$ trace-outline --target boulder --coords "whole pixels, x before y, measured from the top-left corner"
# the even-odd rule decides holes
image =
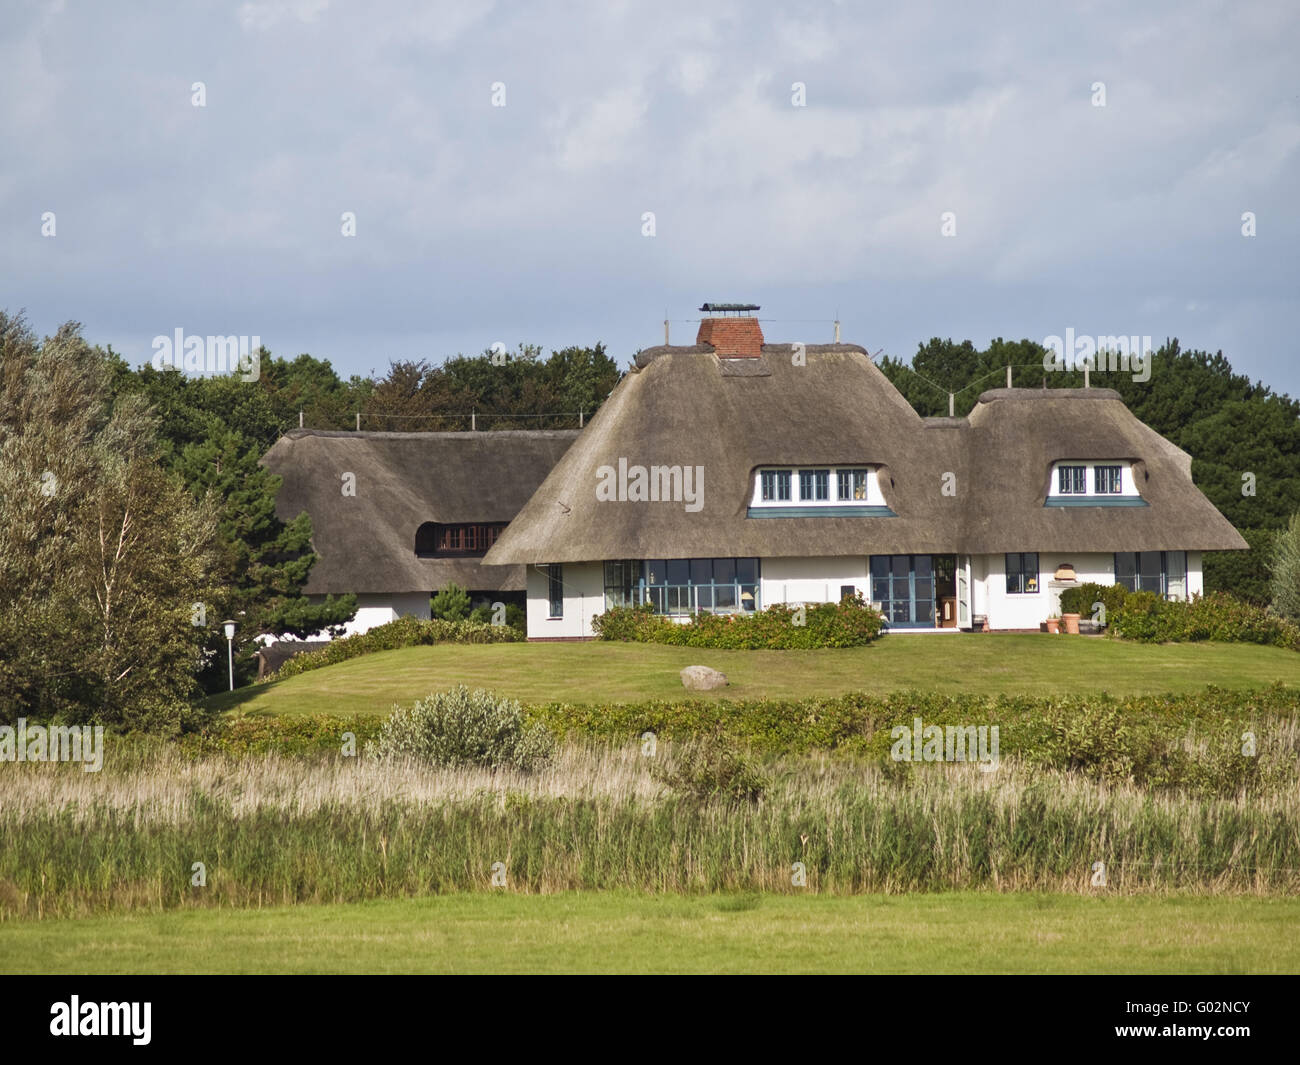
[[[685,688],[689,690],[700,690],[705,691],[718,689],[729,685],[726,675],[709,667],[698,665],[693,665],[683,668],[680,672],[681,679]]]

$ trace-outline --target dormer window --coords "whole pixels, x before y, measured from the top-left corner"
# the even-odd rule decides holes
[[[421,558],[454,557],[478,557],[486,554],[508,523],[468,523],[446,524],[426,522],[417,529],[415,541],[415,555]]]
[[[850,500],[864,502],[868,499],[868,469],[841,469],[837,471],[837,487],[839,500]]]
[[[886,503],[880,485],[877,467],[858,465],[839,467],[773,467],[756,470],[747,516],[762,518],[789,517],[895,517]]]
[[[826,469],[801,469],[799,472],[800,502],[824,502],[829,501],[829,479],[830,471]]]
[[[787,470],[770,470],[761,472],[761,498],[763,502],[787,502],[791,500],[791,472]]]
[[[1082,462],[1065,460],[1055,463],[1051,472],[1048,495],[1043,505],[1061,507],[1092,506],[1144,507],[1148,505],[1138,492],[1131,461]]]
[[[1087,467],[1080,465],[1063,465],[1058,468],[1058,492],[1062,495],[1084,495],[1087,491]]]
[[[1123,493],[1123,467],[1116,465],[1098,466],[1094,467],[1095,479],[1095,492],[1099,495],[1118,495]]]

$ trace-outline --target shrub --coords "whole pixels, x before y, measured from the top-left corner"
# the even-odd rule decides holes
[[[516,603],[506,603],[504,624],[522,633],[526,633],[526,611]],[[494,608],[492,604],[485,604],[473,609],[468,616],[469,621],[481,624],[493,624]]]
[[[1300,514],[1292,516],[1286,529],[1277,535],[1272,548],[1270,592],[1272,605],[1277,613],[1293,622],[1300,622]]]
[[[271,753],[288,756],[339,755],[344,751],[346,733],[351,733],[358,750],[379,734],[383,719],[373,715],[336,716],[320,714],[312,715],[236,717],[223,720],[201,731],[182,736],[178,742],[180,750],[190,756],[222,754],[238,757]]]
[[[1105,609],[1105,615],[1108,623],[1112,615],[1122,607],[1129,593],[1125,587],[1116,583],[1107,587],[1097,583],[1089,582],[1064,590],[1060,597],[1060,613],[1078,613],[1083,619],[1093,616],[1095,602],[1103,602]]]
[[[430,605],[432,617],[446,621],[459,621],[464,619],[470,614],[470,599],[467,592],[453,582],[449,584],[432,597]]]
[[[713,794],[724,790],[728,764],[741,756],[725,749],[787,755],[822,750],[865,756],[883,766],[890,779],[910,780],[916,764],[891,762],[892,727],[913,724],[918,716],[927,725],[999,725],[1000,754],[1049,771],[1073,770],[1100,781],[1131,781],[1140,787],[1197,789],[1217,794],[1235,794],[1239,788],[1272,786],[1283,777],[1295,785],[1300,738],[1293,725],[1300,713],[1300,692],[1280,684],[1261,690],[1226,690],[1210,687],[1200,692],[1115,698],[1105,695],[1073,697],[943,695],[917,691],[878,695],[861,692],[793,700],[681,700],[598,706],[554,704],[529,707],[529,718],[546,722],[554,732],[626,741],[649,731],[672,743],[708,741],[721,747],[710,754],[686,748],[685,762],[659,772],[664,782],[685,793],[697,787]],[[1268,739],[1275,749],[1247,759],[1239,750],[1245,730]],[[1199,749],[1189,750],[1185,741],[1190,732],[1203,738]]]
[[[649,605],[615,608],[593,618],[593,630],[600,639],[656,643],[716,649],[775,649],[849,647],[865,645],[879,636],[883,625],[883,616],[858,596],[831,603],[814,604],[796,608],[782,603],[757,612],[734,614],[698,613],[681,623],[655,613]]]
[[[1122,608],[1109,618],[1112,635],[1147,642],[1186,642],[1208,640],[1223,642],[1244,642],[1284,647],[1300,651],[1300,626],[1256,606],[1221,592],[1215,592],[1186,601],[1168,601],[1149,591],[1129,594]]]
[[[449,691],[432,693],[409,708],[395,707],[391,716],[385,721],[376,740],[365,746],[366,755],[378,757],[405,757],[444,767],[472,766],[530,772],[547,764],[554,753],[555,739],[543,725],[528,722],[519,703],[486,690],[471,691],[463,685]]]
[[[452,622],[436,619],[421,619],[407,616],[359,634],[331,641],[327,646],[316,651],[303,653],[288,660],[274,673],[267,676],[264,681],[279,680],[369,653],[413,646],[421,646],[439,643],[486,643],[522,641],[525,637],[520,631],[510,626],[496,626],[469,621]]]
[[[652,776],[684,797],[700,800],[720,798],[733,803],[758,802],[770,783],[755,759],[717,733],[701,740],[690,740],[681,745],[670,758],[651,767]]]

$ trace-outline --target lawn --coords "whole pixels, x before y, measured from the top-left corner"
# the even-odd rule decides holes
[[[542,896],[465,894],[396,901],[252,910],[208,910],[0,924],[0,972],[9,974],[180,973],[756,973],[1294,973],[1300,970],[1300,899],[954,894],[843,898],[764,895],[649,896],[619,893],[569,893]]]
[[[1063,694],[1107,691],[1117,695],[1199,690],[1209,683],[1226,688],[1262,687],[1277,681],[1300,687],[1300,653],[1250,644],[1195,643],[1154,646],[1102,638],[1018,634],[892,635],[863,648],[805,651],[721,651],[651,645],[595,642],[425,646],[371,654],[271,684],[251,686],[210,700],[220,708],[252,713],[374,713],[457,684],[493,689],[528,703],[563,701],[582,703],[630,702],[681,697],[680,668],[701,663],[725,671],[731,684],[720,694],[730,698],[762,697],[788,698],[862,690],[881,694],[911,688],[947,693]]]

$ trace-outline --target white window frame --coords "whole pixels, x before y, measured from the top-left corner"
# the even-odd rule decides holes
[[[880,486],[878,467],[863,463],[839,465],[764,466],[755,471],[750,504],[751,508],[801,508],[883,507],[887,505]],[[828,477],[827,499],[822,500],[801,498],[799,476],[800,470],[826,470]],[[785,500],[763,498],[763,474],[776,472],[787,473],[791,480],[791,499]],[[856,499],[852,497],[854,479],[850,479],[850,494],[846,499],[839,495],[839,475],[841,471],[849,473],[866,471],[866,499]]]
[[[1123,460],[1063,460],[1052,463],[1048,499],[1070,499],[1093,498],[1101,500],[1130,499],[1141,498],[1134,476],[1131,462]],[[1097,467],[1120,467],[1121,492],[1096,492]],[[1066,467],[1080,467],[1084,469],[1084,492],[1061,492],[1060,487],[1060,470]]]

